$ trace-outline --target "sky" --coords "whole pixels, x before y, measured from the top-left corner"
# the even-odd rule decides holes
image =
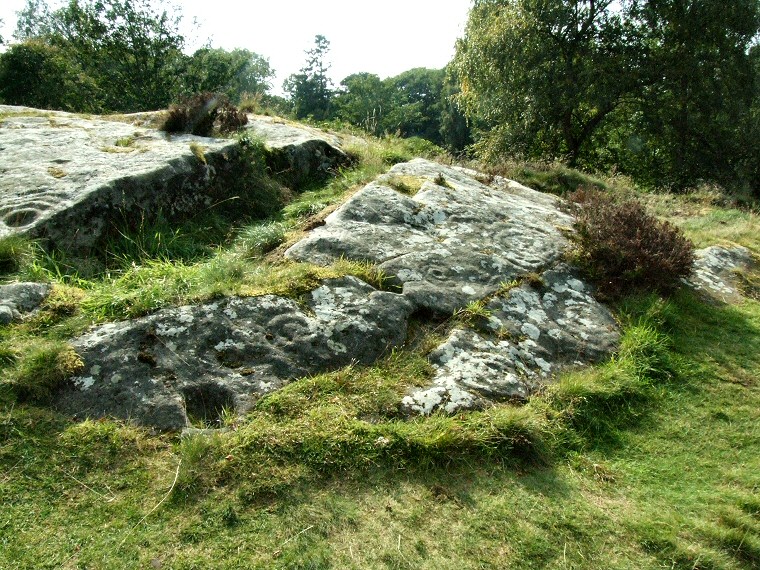
[[[183,16],[182,30],[187,38],[195,38],[187,44],[190,52],[210,40],[212,46],[227,49],[244,48],[268,58],[277,75],[273,82],[273,92],[281,94],[282,83],[288,75],[298,72],[305,62],[305,51],[314,46],[314,37],[318,34],[325,36],[331,44],[327,59],[332,65],[329,73],[335,85],[348,75],[359,72],[370,72],[386,78],[416,67],[441,68],[452,59],[456,39],[462,35],[472,0],[269,0],[265,1],[225,0],[182,0],[175,2]],[[0,0],[0,19],[5,20],[0,33],[6,41],[11,40],[16,20],[15,13],[24,7],[25,0]],[[61,4],[60,0],[48,0],[51,7]],[[198,26],[194,29],[192,23],[195,18]]]

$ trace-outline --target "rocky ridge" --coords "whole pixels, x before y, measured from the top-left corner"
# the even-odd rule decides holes
[[[302,305],[282,297],[231,298],[197,306],[168,309],[134,321],[102,325],[72,342],[85,363],[84,370],[58,398],[57,407],[72,416],[117,416],[163,429],[179,429],[201,421],[211,425],[222,409],[247,410],[261,397],[299,378],[355,362],[368,363],[404,343],[409,319],[446,318],[476,302],[484,308],[470,326],[455,326],[445,341],[428,356],[435,373],[429,386],[412,389],[398,406],[408,413],[450,412],[487,406],[496,401],[524,399],[561,369],[602,359],[615,348],[620,333],[609,311],[593,299],[592,290],[562,261],[572,218],[562,210],[560,201],[501,178],[486,181],[476,172],[421,160],[398,165],[354,195],[285,255],[290,258],[325,265],[342,257],[377,263],[401,292],[379,291],[353,277],[329,281],[306,296]]]
[[[0,194],[3,198],[0,208],[0,237],[16,233],[44,239],[50,246],[85,255],[97,248],[111,229],[127,220],[142,220],[147,223],[159,212],[169,221],[179,221],[230,197],[223,188],[241,167],[238,163],[239,145],[235,139],[218,139],[184,135],[169,135],[145,125],[146,115],[122,116],[120,120],[0,105]],[[337,137],[305,126],[295,126],[270,117],[251,116],[247,131],[263,140],[268,151],[269,168],[295,187],[307,179],[333,168],[347,160]]]

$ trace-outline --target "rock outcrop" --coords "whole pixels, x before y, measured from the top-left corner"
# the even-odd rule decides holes
[[[430,359],[436,371],[431,385],[414,391],[403,399],[403,406],[412,412],[428,414],[437,409],[452,413],[462,409],[482,408],[496,401],[523,400],[562,369],[572,366],[583,366],[608,356],[617,346],[619,339],[618,327],[608,310],[593,298],[590,288],[568,266],[560,265],[555,269],[549,270],[533,281],[514,288],[490,300],[476,330],[461,328],[453,330],[446,341],[431,353]]]
[[[736,284],[736,271],[748,271],[755,263],[750,252],[747,248],[740,246],[730,247],[712,246],[695,252],[695,261],[693,273],[686,282],[696,290],[724,302],[738,302],[743,298]]]
[[[498,178],[492,187],[478,181],[477,173],[418,159],[392,167],[388,174],[365,187],[326,219],[326,223],[286,252],[286,257],[325,265],[341,257],[372,262],[402,285],[404,294],[419,308],[447,316],[466,304],[496,292],[503,283],[528,273],[544,271],[560,260],[568,244],[562,230],[572,225],[572,217],[560,209],[558,199],[531,190],[514,182]],[[408,196],[393,188],[400,185],[420,188],[414,196]]]
[[[446,340],[428,355],[435,372],[429,385],[412,389],[398,406],[409,413],[449,412],[486,406],[499,400],[523,400],[563,368],[587,364],[608,356],[619,340],[619,330],[609,311],[594,300],[591,289],[563,260],[572,219],[561,207],[561,201],[501,178],[485,179],[476,172],[420,160],[398,165],[354,195],[285,255],[289,258],[326,265],[342,257],[376,263],[401,290],[400,294],[379,291],[353,277],[329,281],[306,296],[303,309],[294,300],[277,297],[232,298],[198,306],[164,310],[136,321],[101,326],[72,343],[85,362],[85,371],[59,396],[58,408],[72,415],[111,415],[170,430],[203,420],[210,424],[225,406],[244,412],[260,397],[300,377],[355,362],[368,363],[405,340],[408,318],[449,318],[467,308],[471,323],[454,326]]]
[[[232,197],[226,190],[226,184],[240,170],[238,142],[233,139],[215,139],[184,135],[170,135],[149,127],[97,117],[6,106],[0,106],[0,194],[4,195],[0,209],[0,236],[17,233],[45,239],[49,245],[77,254],[87,254],[95,250],[114,225],[119,226],[126,220],[148,222],[159,212],[170,221],[180,220]],[[270,167],[294,185],[347,161],[337,138],[306,127],[296,127],[268,117],[252,116],[248,128],[254,135],[262,137],[270,155]],[[139,119],[144,123],[145,113]]]
[[[21,319],[23,315],[31,312],[37,309],[49,295],[51,289],[49,285],[40,283],[26,283],[13,283],[4,285],[0,285],[0,324],[7,324]]]
[[[412,306],[402,295],[380,291],[353,277],[328,281],[308,295],[303,308],[292,299],[274,296],[247,298],[230,298],[207,304],[163,310],[153,315],[127,322],[103,325],[74,341],[73,345],[85,363],[84,373],[72,380],[73,386],[61,393],[57,401],[58,409],[73,416],[114,416],[163,429],[179,429],[190,425],[191,421],[213,425],[224,409],[245,411],[260,397],[298,378],[354,363],[371,363],[392,347],[403,343]]]

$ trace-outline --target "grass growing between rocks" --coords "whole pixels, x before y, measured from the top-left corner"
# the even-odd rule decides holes
[[[238,568],[753,568],[760,559],[757,491],[760,460],[759,440],[760,304],[749,301],[738,307],[709,307],[684,291],[667,303],[653,297],[628,300],[618,308],[626,329],[621,351],[611,362],[587,371],[569,374],[525,406],[500,405],[483,412],[409,420],[398,417],[396,403],[407,385],[424,382],[431,372],[422,354],[427,330],[414,334],[408,347],[369,367],[351,367],[298,382],[263,400],[247,418],[227,418],[230,431],[210,437],[159,436],[117,422],[93,420],[73,425],[41,408],[8,403],[0,409],[0,493],[4,506],[0,519],[0,568]]]
[[[64,342],[91,323],[140,316],[159,308],[231,294],[302,294],[329,277],[355,273],[379,287],[384,277],[369,265],[342,262],[326,268],[282,261],[278,248],[320,217],[319,212],[388,167],[388,141],[366,148],[360,165],[297,197],[279,217],[242,229],[208,255],[184,261],[155,256],[88,280],[21,246],[10,252],[17,272],[51,279],[56,287],[40,313],[26,322],[0,329],[0,569],[33,568],[622,568],[737,569],[760,567],[760,416],[760,304],[750,299],[737,307],[707,304],[686,291],[665,302],[654,296],[623,299],[615,309],[626,330],[621,349],[611,361],[586,371],[570,373],[522,407],[501,404],[482,412],[404,419],[396,405],[409,386],[426,384],[432,373],[425,356],[445,327],[414,326],[407,345],[370,367],[354,366],[299,381],[262,400],[246,418],[224,415],[226,431],[183,439],[108,420],[73,423],[38,404],[63,376],[57,372],[76,365]],[[752,214],[740,209],[734,214],[712,205],[699,232],[708,243],[737,236],[757,254],[760,248],[751,230]],[[709,216],[723,217],[725,224],[712,224]]]

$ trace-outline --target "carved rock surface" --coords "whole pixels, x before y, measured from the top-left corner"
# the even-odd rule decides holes
[[[0,324],[7,324],[13,321],[18,320],[25,314],[33,311],[39,307],[49,294],[51,289],[49,285],[40,283],[13,283],[4,285],[0,285]]]
[[[212,303],[163,310],[153,315],[131,321],[100,326],[71,343],[84,360],[85,370],[57,397],[57,407],[63,412],[80,417],[114,416],[163,429],[180,429],[189,425],[191,420],[213,424],[224,408],[245,411],[260,397],[283,386],[293,379],[358,362],[371,363],[392,347],[403,343],[412,306],[402,295],[379,291],[352,276],[328,281],[308,295],[304,308],[291,299],[274,296],[246,298],[232,297]]]
[[[619,329],[609,310],[594,299],[588,286],[568,267],[562,265],[541,275],[541,285],[524,284],[509,291],[505,296],[493,298],[486,306],[489,316],[481,319],[477,330],[455,329],[444,343],[431,353],[430,358],[436,372],[431,386],[416,390],[403,399],[403,405],[412,412],[428,414],[439,408],[450,413],[461,409],[478,408],[495,401],[525,398],[554,374],[567,367],[585,365],[599,360],[613,352],[619,342]]]
[[[402,286],[404,294],[418,307],[448,316],[469,302],[494,293],[502,282],[550,267],[560,259],[568,243],[560,229],[572,225],[572,217],[559,209],[559,200],[502,179],[495,188],[478,181],[476,172],[445,166],[422,159],[416,159],[411,162],[395,165],[388,174],[366,186],[326,219],[326,224],[286,251],[286,257],[325,265],[342,257],[373,262]],[[419,181],[421,188],[413,197],[393,189],[394,185],[411,179]]]
[[[233,175],[237,167],[238,147],[236,139],[217,139],[183,135],[170,135],[144,125],[147,114],[134,115],[134,123],[112,120],[107,117],[89,117],[66,113],[0,105],[0,214],[0,237],[14,233],[46,238],[50,244],[75,253],[88,254],[114,225],[129,221],[135,224],[160,212],[169,220],[180,220],[226,198],[213,183]],[[308,128],[276,123],[270,118],[252,116],[248,128],[263,139],[271,154],[272,170],[285,171],[295,184],[328,169],[347,157],[337,146],[337,139]],[[191,149],[191,144],[203,148],[203,161]]]

